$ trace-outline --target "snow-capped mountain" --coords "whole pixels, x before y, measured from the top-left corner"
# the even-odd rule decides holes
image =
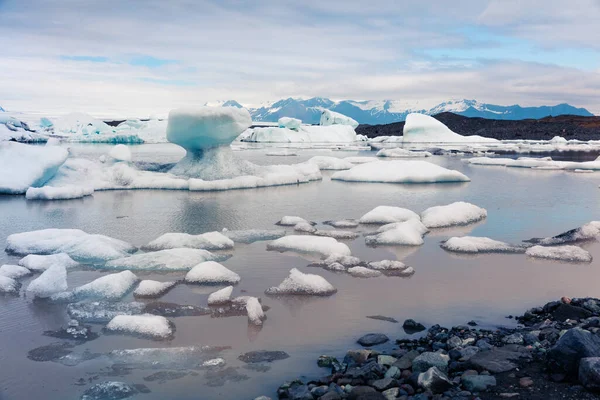
[[[560,104],[555,106],[523,107],[518,105],[504,106],[482,103],[475,100],[451,100],[436,105],[432,107],[417,103],[412,104],[395,100],[373,101],[355,101],[351,100],[335,101],[325,98],[317,97],[304,100],[290,98],[263,105],[257,108],[248,108],[254,121],[275,122],[282,116],[298,118],[307,123],[318,123],[322,110],[327,109],[347,115],[362,124],[385,124],[404,120],[409,113],[416,112],[433,115],[443,112],[452,112],[463,116],[507,120],[533,119],[566,114],[585,116],[592,116],[593,114],[583,108],[577,108],[568,104]],[[235,106],[241,106],[236,101],[228,101],[221,104],[229,103]]]
[[[5,108],[4,110],[0,105],[0,112],[5,112]]]

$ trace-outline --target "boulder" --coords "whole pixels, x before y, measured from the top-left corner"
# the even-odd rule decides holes
[[[486,390],[492,386],[496,386],[496,380],[493,376],[489,375],[475,375],[470,374],[461,376],[461,381],[466,390],[473,392],[481,392]]]
[[[432,367],[435,367],[439,370],[443,372],[447,372],[448,364],[450,360],[450,356],[440,353],[428,352],[424,352],[417,357],[413,360],[412,365],[413,372],[424,372],[428,370]]]
[[[419,386],[426,390],[428,390],[435,394],[444,392],[452,388],[453,384],[448,378],[445,374],[435,367],[431,367],[425,372],[419,374],[418,378],[418,382]]]
[[[578,378],[580,383],[587,389],[591,391],[600,391],[600,357],[589,357],[580,359],[578,374]]]
[[[389,341],[389,339],[385,334],[377,333],[370,333],[363,336],[357,340],[358,343],[363,346],[368,347],[384,343],[388,341]]]
[[[600,357],[600,337],[580,328],[574,328],[567,331],[548,352],[548,359],[551,369],[565,373],[572,376],[577,375],[579,371],[579,363],[582,358],[593,357]]]

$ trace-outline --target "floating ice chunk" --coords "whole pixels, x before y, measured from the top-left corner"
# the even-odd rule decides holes
[[[81,198],[92,195],[94,192],[94,188],[92,187],[69,185],[57,187],[53,186],[33,187],[28,188],[26,192],[26,199],[31,200],[64,200]]]
[[[356,133],[352,127],[347,125],[317,126],[309,126],[303,125],[297,131],[291,129],[274,127],[258,128],[251,129],[246,137],[240,140],[246,142],[291,143],[351,143],[356,142],[357,138]]]
[[[223,230],[222,234],[232,240],[236,243],[253,243],[257,241],[272,240],[285,236],[286,233],[285,230],[267,230],[252,229],[248,230],[239,230],[233,231]]]
[[[192,235],[185,233],[167,233],[152,241],[142,248],[145,250],[154,251],[167,249],[182,248],[189,248],[209,250],[219,250],[230,249],[234,247],[234,241],[218,232],[208,232],[197,235]]]
[[[348,219],[344,220],[332,221],[327,221],[323,222],[324,224],[332,226],[336,228],[355,228],[359,226],[359,222],[356,220],[351,219],[352,220]]]
[[[347,161],[353,164],[362,164],[374,162],[378,161],[377,158],[373,157],[359,156],[353,156],[351,157],[345,157],[343,160]]]
[[[45,229],[43,230],[19,233],[10,235],[7,239],[6,251],[18,254],[45,254],[66,253],[72,258],[76,260],[95,262],[113,259],[126,256],[127,254],[136,251],[135,247],[126,242],[103,235],[89,234],[83,231],[76,229]]]
[[[78,287],[73,290],[73,295],[78,300],[87,299],[102,300],[100,299],[113,300],[118,300],[127,294],[132,288],[138,280],[137,276],[130,271],[126,270],[118,273],[109,274],[101,277],[93,281]]]
[[[367,245],[399,245],[418,246],[424,244],[423,235],[427,232],[427,228],[417,219],[410,219],[404,222],[385,225],[380,233],[371,236],[367,236],[365,240]]]
[[[154,339],[165,339],[173,336],[172,324],[165,317],[148,314],[144,314],[142,315],[119,315],[114,317],[106,326],[106,330],[110,332],[138,335]]]
[[[216,255],[206,250],[181,248],[170,249],[153,252],[136,254],[128,257],[112,260],[106,263],[104,267],[116,269],[149,270],[180,271],[185,271],[202,262],[222,259],[226,257]]]
[[[271,151],[266,153],[266,156],[296,156],[299,154],[286,150],[281,150],[279,151]]]
[[[233,290],[233,286],[228,286],[224,288],[210,294],[208,298],[208,306],[224,304],[229,302]]]
[[[214,361],[214,357],[221,353],[227,347],[193,346],[185,347],[149,348],[126,349],[114,350],[107,354],[109,360],[118,365],[126,365],[138,369],[171,369],[175,370],[186,369],[194,369],[205,366],[205,362]]]
[[[334,262],[332,263],[327,263],[323,265],[323,268],[327,270],[339,272],[343,271],[347,271],[347,269],[348,267],[338,262]]]
[[[266,294],[277,295],[309,295],[330,296],[338,291],[324,278],[318,275],[310,274],[305,274],[294,268],[293,268],[288,276],[279,286],[270,288],[265,291]]]
[[[140,302],[122,303],[118,303],[102,301],[96,301],[92,302],[84,302],[72,303],[67,305],[67,312],[71,318],[82,322],[99,323],[105,323],[111,320],[116,316],[121,315],[137,315],[142,313],[146,306],[145,304]]]
[[[84,113],[70,113],[54,121],[54,131],[62,134],[71,136],[74,135],[78,136],[99,135],[110,133],[112,132],[112,127],[102,121]]]
[[[304,219],[300,217],[294,216],[284,216],[281,220],[276,223],[276,225],[285,226],[294,226],[300,223],[308,223],[312,225],[315,223],[311,223]]]
[[[348,269],[347,272],[351,275],[355,277],[368,278],[380,276],[383,274],[380,271],[367,268],[361,266],[357,266]]]
[[[557,144],[565,144],[569,141],[563,137],[559,136],[554,136],[550,141],[550,143]]]
[[[246,308],[248,315],[248,319],[249,323],[255,325],[259,326],[263,324],[263,320],[265,319],[265,315],[263,311],[262,305],[261,305],[256,297],[250,297],[246,303]]]
[[[350,267],[358,265],[361,263],[361,260],[357,257],[347,255],[337,254],[332,254],[322,261],[327,264],[335,263],[339,263],[346,267]]]
[[[428,228],[437,228],[461,225],[467,225],[481,220],[487,218],[487,211],[484,209],[470,203],[464,202],[456,202],[448,205],[431,207],[425,210],[421,215],[421,219],[424,225]]]
[[[358,221],[363,224],[388,224],[398,222],[403,222],[412,219],[420,219],[419,215],[412,211],[405,208],[386,206],[378,206],[364,215]]]
[[[588,263],[592,261],[592,257],[590,253],[580,247],[571,245],[546,247],[537,245],[527,249],[525,254],[531,257],[557,260],[573,262],[584,262]]]
[[[280,117],[278,121],[278,126],[281,128],[287,128],[291,130],[295,130],[298,131],[302,125],[302,121],[299,119],[287,117]]]
[[[132,158],[131,152],[128,146],[127,146],[123,144],[117,144],[110,150],[109,155],[111,157],[117,161],[121,161],[130,162]]]
[[[527,241],[531,243],[545,245],[555,245],[578,242],[581,241],[596,240],[600,235],[600,221],[592,221],[582,226],[568,231],[552,237],[542,238],[534,238]]]
[[[133,293],[135,297],[160,297],[176,285],[177,282],[171,281],[163,282],[152,280],[142,280],[138,286]]]
[[[26,192],[29,187],[37,187],[42,186],[55,175],[59,168],[66,160],[68,156],[68,151],[64,148],[53,146],[36,146],[12,142],[0,142],[0,171],[4,171],[0,175],[0,193],[13,194],[22,194]]]
[[[441,244],[442,248],[449,251],[463,253],[488,253],[492,252],[511,253],[523,253],[526,251],[526,247],[522,246],[517,246],[485,237],[480,237],[465,236],[461,237],[452,237]]]
[[[351,251],[346,244],[338,242],[336,239],[327,237],[306,236],[294,235],[289,235],[273,241],[267,245],[267,250],[274,250],[283,252],[288,251],[293,251],[301,253],[317,254],[322,256],[327,257],[333,254],[347,255],[351,255]]]
[[[38,255],[32,254],[27,256],[23,258],[18,262],[20,266],[28,268],[29,270],[38,272],[47,270],[50,266],[55,265],[61,265],[68,269],[78,266],[79,264],[71,258],[68,254],[64,253],[56,253],[58,254],[44,255]]]
[[[394,260],[381,260],[383,261],[371,262],[368,264],[370,268],[377,270],[388,271],[395,271],[393,270],[401,271],[405,270],[409,267],[400,261]]]
[[[18,293],[20,286],[20,285],[15,279],[5,276],[0,275],[0,293],[9,293],[13,294]]]
[[[340,113],[325,109],[322,113],[320,120],[320,126],[341,125],[348,125],[355,129],[359,125],[357,121]]]
[[[441,122],[430,116],[416,113],[412,113],[407,116],[403,130],[403,142],[410,142],[425,143],[429,142],[444,143],[499,143],[499,140],[482,137],[476,135],[470,136],[463,136],[452,131],[445,125]]]
[[[351,240],[356,238],[360,235],[356,232],[351,231],[335,230],[316,230],[312,233],[317,236],[329,237],[342,240],[346,239]]]
[[[320,170],[346,170],[352,168],[354,165],[350,162],[346,160],[335,157],[325,156],[315,156],[310,159],[307,162],[318,166]]]
[[[26,291],[35,297],[42,298],[47,298],[57,293],[65,291],[68,287],[66,278],[67,274],[65,267],[61,265],[52,265],[38,277],[32,281],[30,283]]]
[[[317,230],[311,223],[305,222],[300,222],[294,226],[294,231],[308,233],[313,233],[317,231]]]
[[[112,400],[129,398],[139,393],[139,389],[124,382],[114,381],[106,381],[101,383],[93,384],[90,388],[86,389],[81,398],[81,400],[103,400],[112,399]]]
[[[6,264],[0,267],[0,276],[7,277],[13,279],[19,279],[26,276],[31,275],[31,271],[23,266]]]
[[[339,171],[333,174],[330,179],[355,182],[405,183],[428,183],[451,182],[467,182],[471,180],[459,171],[447,169],[438,165],[423,161],[376,161],[358,165],[346,171]]]
[[[596,171],[592,170],[579,169],[576,169],[572,170],[572,172],[577,173],[593,173]]]
[[[377,152],[376,157],[403,158],[413,158],[430,157],[433,155],[427,151],[414,151],[401,148],[391,148],[389,149],[383,149]]]
[[[185,279],[186,282],[202,284],[220,284],[224,283],[235,284],[241,280],[240,276],[219,263],[212,261],[206,261],[195,266],[186,274]]]

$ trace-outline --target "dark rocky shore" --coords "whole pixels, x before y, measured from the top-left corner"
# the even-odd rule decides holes
[[[567,139],[590,140],[600,140],[600,117],[596,116],[591,117],[567,115],[537,119],[513,120],[497,120],[481,118],[472,118],[446,112],[432,116],[455,132],[464,135],[478,135],[503,140],[516,140],[520,139],[541,140],[549,140],[556,136],[561,136]],[[359,125],[356,130],[357,134],[361,134],[371,138],[379,136],[402,136],[404,126],[404,122],[400,122],[382,125]]]
[[[572,299],[564,298],[530,310],[515,319],[521,324],[516,328],[478,329],[474,321],[448,329],[437,325],[427,328],[412,320],[406,320],[403,326],[407,334],[421,332],[418,339],[398,339],[390,350],[380,352],[372,346],[388,344],[390,340],[385,334],[371,333],[356,340],[362,348],[348,351],[343,358],[338,359],[330,355],[321,356],[316,362],[323,368],[323,377],[312,381],[295,380],[282,384],[277,392],[278,399],[305,400],[319,399],[324,400],[346,399],[355,400],[399,399],[406,400],[442,399],[446,400],[489,399],[600,399],[600,299],[588,298]],[[269,399],[263,396],[255,400]]]

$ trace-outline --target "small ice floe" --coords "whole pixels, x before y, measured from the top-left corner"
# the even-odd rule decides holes
[[[195,266],[185,275],[185,282],[201,284],[236,284],[241,280],[240,276],[219,263],[212,261],[206,261]]]
[[[362,216],[359,220],[360,223],[365,224],[388,224],[396,222],[403,222],[412,219],[420,219],[419,215],[408,209],[399,207],[385,206],[378,206]]]
[[[147,348],[125,349],[113,350],[106,355],[108,359],[116,365],[126,365],[135,369],[169,369],[173,370],[194,369],[208,367],[214,364],[220,366],[224,365],[224,361],[216,362],[216,357],[230,347],[194,346],[187,346],[185,347]]]
[[[224,288],[210,294],[208,298],[208,305],[211,306],[225,304],[229,303],[233,289],[233,286],[228,286]]]
[[[96,279],[93,281],[73,289],[69,297],[73,301],[78,301],[86,299],[97,300],[119,300],[127,294],[139,280],[137,276],[130,271],[126,270],[118,273],[109,274]]]
[[[423,161],[397,161],[378,161],[362,164],[355,166],[349,170],[335,172],[330,179],[337,180],[355,182],[398,183],[430,183],[453,182],[469,182],[470,180],[467,176],[456,170],[450,170],[435,164]]]
[[[342,160],[344,160],[351,163],[352,164],[362,164],[379,161],[375,157],[357,156],[353,156],[351,157],[346,157]]]
[[[333,226],[331,227],[343,229],[351,228],[355,228],[359,226],[359,222],[357,220],[351,219],[346,219],[342,220],[334,220],[324,221],[323,224]]]
[[[586,224],[585,224],[580,227],[573,229],[552,237],[540,238],[535,238],[525,241],[530,243],[544,245],[557,245],[569,243],[573,243],[582,241],[597,240],[600,235],[600,221],[592,221]]]
[[[432,153],[425,151],[413,151],[401,148],[391,148],[387,149],[383,149],[377,152],[376,157],[400,158],[412,158],[431,157]]]
[[[8,277],[15,280],[33,274],[30,270],[24,267],[17,265],[5,264],[0,267],[0,276]]]
[[[133,293],[135,297],[142,297],[155,298],[159,297],[163,295],[173,288],[178,282],[173,281],[169,281],[163,282],[152,280],[142,280],[134,291]]]
[[[14,279],[9,277],[0,275],[0,293],[17,294],[21,285]]]
[[[348,255],[338,254],[335,253],[328,256],[323,262],[324,263],[328,264],[336,262],[341,264],[347,267],[350,267],[358,265],[362,262],[358,257]]]
[[[316,229],[311,223],[305,222],[300,222],[294,226],[294,231],[298,232],[309,233],[313,233],[317,231],[317,227]]]
[[[494,240],[490,238],[484,237],[462,236],[464,237],[452,237],[441,244],[441,247],[446,250],[453,252],[464,253],[525,253],[528,247],[519,245],[514,245],[500,241]]]
[[[428,230],[419,219],[409,219],[407,221],[385,225],[380,228],[380,232],[365,238],[366,244],[370,246],[393,245],[418,246],[424,244],[423,237]]]
[[[352,168],[354,165],[346,159],[341,159],[336,157],[324,156],[315,156],[310,159],[307,162],[318,166],[320,170],[346,170]]]
[[[6,251],[10,253],[27,255],[28,254],[39,254],[43,255],[61,253],[66,253],[73,259],[78,261],[99,262],[124,257],[136,251],[138,249],[126,242],[103,235],[93,234],[89,234],[83,231],[76,229],[46,229],[42,230],[19,233],[8,236],[7,240]]]
[[[68,269],[78,266],[79,264],[71,258],[68,254],[64,253],[56,253],[58,254],[44,255],[38,255],[32,254],[27,256],[23,258],[18,262],[20,266],[27,268],[32,271],[37,272],[44,271],[53,265],[61,265]]]
[[[123,144],[117,144],[109,151],[108,155],[115,160],[118,161],[130,162],[132,159],[131,151],[130,151],[129,147]]]
[[[405,270],[410,267],[400,261],[394,260],[381,260],[383,261],[369,262],[368,267],[376,270],[387,271],[400,271]]]
[[[305,274],[294,268],[290,272],[289,276],[278,286],[267,289],[264,293],[271,295],[305,295],[328,296],[337,292],[337,289],[324,278],[318,275],[310,274]]]
[[[424,225],[428,228],[440,228],[453,226],[466,225],[477,222],[486,218],[488,214],[486,210],[473,204],[461,201],[443,206],[436,206],[426,209],[421,215],[421,219]]]
[[[559,246],[552,246],[546,247],[537,245],[527,249],[525,254],[531,257],[549,259],[572,262],[579,262],[588,263],[592,261],[592,255],[588,252],[580,247],[571,245]]]
[[[356,266],[348,269],[347,272],[351,275],[355,277],[368,278],[381,276],[382,272],[377,270],[373,270],[365,267],[360,266]]]
[[[572,170],[572,172],[577,173],[592,173],[596,172],[593,170],[579,169],[576,169]]]
[[[262,305],[261,305],[256,297],[252,297],[247,300],[246,304],[246,308],[248,315],[248,322],[253,325],[260,326],[263,324],[263,321],[266,317],[263,311]]]
[[[53,186],[33,187],[28,188],[26,192],[26,200],[62,200],[77,199],[92,195],[95,192],[93,187],[69,185],[57,187]]]
[[[153,339],[167,339],[173,336],[173,325],[169,320],[164,317],[150,314],[143,314],[141,315],[120,315],[116,316],[107,324],[105,328],[108,332],[115,333],[120,333],[133,335],[137,335]]]
[[[221,233],[232,240],[236,243],[242,243],[249,244],[258,241],[274,240],[284,236],[286,234],[285,230],[262,230],[258,229],[242,230],[236,230],[232,231],[224,229]]]
[[[121,315],[137,315],[142,313],[146,306],[143,302],[118,303],[105,301],[93,301],[91,302],[82,302],[72,303],[67,305],[67,312],[70,317],[81,322],[100,323],[105,323],[111,320],[116,316]]]
[[[214,232],[209,232],[197,235],[192,235],[185,233],[166,233],[141,248],[147,251],[154,251],[179,248],[188,248],[210,250],[224,250],[234,248],[234,241],[221,233],[216,231]]]
[[[68,288],[67,281],[67,272],[65,267],[60,265],[53,265],[46,270],[38,277],[29,283],[27,288],[27,292],[38,298],[47,298],[57,293],[63,292]]]
[[[288,150],[280,150],[278,151],[270,151],[266,153],[266,156],[297,156],[298,154]]]
[[[319,229],[312,232],[313,235],[325,237],[329,237],[341,240],[351,240],[355,239],[360,236],[357,232],[350,231],[336,230],[323,230]]]
[[[323,257],[327,257],[333,254],[347,255],[351,255],[351,251],[347,245],[339,242],[334,238],[313,236],[289,235],[275,240],[267,244],[267,250],[273,250],[282,252],[289,251],[319,255]]]
[[[310,222],[303,218],[296,216],[284,216],[283,218],[276,223],[276,225],[285,226],[295,226],[300,223],[307,223],[313,225],[315,224],[311,222]]]
[[[116,381],[106,381],[104,382],[96,383],[84,391],[81,400],[91,400],[114,399],[124,399],[132,397],[140,393],[139,386],[136,387],[124,382]],[[145,387],[143,384],[141,387]],[[147,387],[145,391],[148,391]]]
[[[202,262],[227,259],[227,257],[214,254],[206,250],[182,248],[170,249],[153,252],[136,254],[131,256],[109,261],[105,266],[106,268],[115,269],[147,270],[152,271],[185,271],[189,270],[196,265]]]

